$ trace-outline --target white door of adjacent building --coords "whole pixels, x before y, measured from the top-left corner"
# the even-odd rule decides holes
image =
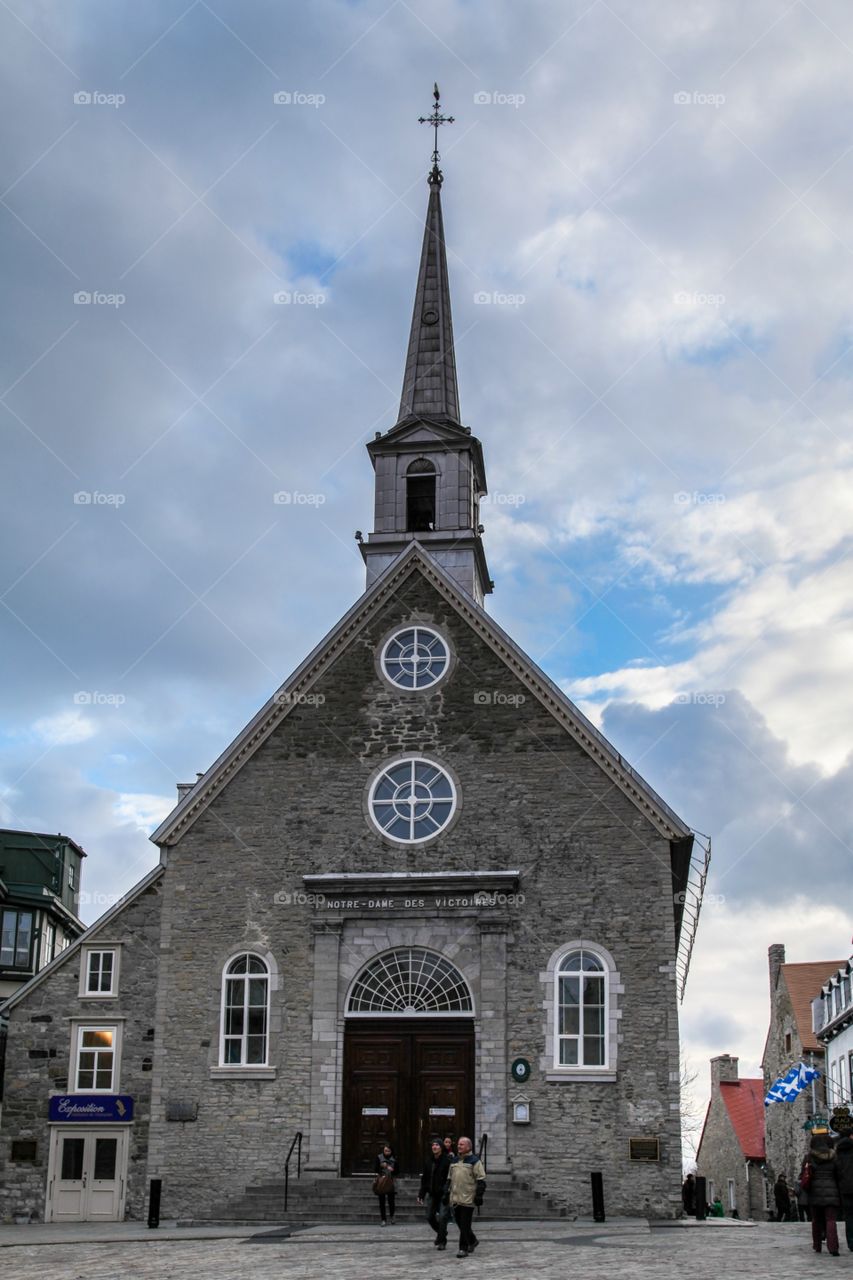
[[[127,1129],[107,1129],[103,1126],[87,1129],[76,1126],[53,1129],[48,1170],[47,1221],[119,1221],[123,1219],[127,1160]]]

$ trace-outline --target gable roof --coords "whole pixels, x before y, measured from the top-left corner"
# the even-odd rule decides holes
[[[780,975],[784,980],[790,997],[798,1033],[803,1049],[812,1052],[825,1053],[825,1046],[816,1037],[812,1029],[812,1016],[811,1003],[820,993],[825,981],[845,963],[844,959],[799,963],[783,963],[780,968]]]
[[[67,962],[74,955],[99,931],[124,909],[134,901],[164,874],[165,867],[161,864],[154,868],[105,912],[77,938],[65,948],[49,963],[10,996],[4,1003],[0,1003],[0,1015],[6,1016],[14,1006],[24,999],[39,985]]]
[[[174,845],[332,663],[411,574],[419,572],[484,641],[648,819],[670,841],[693,838],[689,827],[677,816],[555,684],[547,677],[488,614],[458,587],[446,571],[414,540],[367,590],[179,802],[149,838],[158,845]]]
[[[742,1078],[736,1081],[722,1081],[719,1086],[720,1094],[745,1159],[765,1159],[765,1135],[764,1081],[759,1078]]]

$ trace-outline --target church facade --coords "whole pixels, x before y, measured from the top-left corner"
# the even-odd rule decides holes
[[[384,1141],[397,1151],[404,1175],[418,1171],[432,1135],[465,1135],[486,1152],[489,1176],[526,1182],[578,1216],[591,1213],[590,1171],[602,1172],[607,1213],[671,1218],[680,1212],[681,1157],[677,964],[694,925],[684,911],[693,854],[693,833],[484,610],[490,580],[478,515],[486,484],[482,446],[460,419],[441,202],[442,174],[430,173],[428,208],[398,423],[367,446],[376,475],[374,528],[361,544],[368,581],[363,595],[195,785],[179,787],[179,804],[152,837],[161,850],[160,866],[10,1001],[6,1096],[0,1133],[6,1213],[51,1219],[143,1217],[149,1179],[162,1179],[164,1217],[223,1219],[247,1189],[280,1179],[292,1138],[302,1134],[303,1178],[352,1178],[368,1173]]]

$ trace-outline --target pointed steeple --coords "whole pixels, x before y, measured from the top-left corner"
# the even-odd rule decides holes
[[[459,399],[453,337],[449,283],[440,193],[442,176],[436,165],[429,177],[429,198],[398,421],[402,422],[411,417],[428,417],[460,423]]]
[[[454,349],[449,284],[440,193],[443,177],[439,167],[438,130],[440,125],[454,123],[454,118],[441,115],[439,87],[434,84],[434,107],[429,117],[420,117],[420,123],[428,123],[435,129],[431,171],[428,178],[429,198],[398,421],[423,416],[460,423],[458,390]]]
[[[422,121],[435,127],[435,144],[429,182],[429,200],[399,416],[396,425],[384,434],[379,431],[367,447],[375,472],[375,524],[366,541],[360,532],[357,536],[366,566],[368,587],[416,540],[479,606],[492,589],[479,522],[480,502],[487,492],[483,452],[480,442],[460,420],[447,265],[440,194],[443,179],[438,163],[438,126],[453,120],[440,114],[439,91],[435,85],[433,113]]]

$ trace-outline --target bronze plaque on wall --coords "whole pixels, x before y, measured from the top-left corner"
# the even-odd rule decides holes
[[[634,1137],[629,1139],[629,1160],[634,1161],[659,1161],[660,1157],[659,1141],[658,1137]]]

